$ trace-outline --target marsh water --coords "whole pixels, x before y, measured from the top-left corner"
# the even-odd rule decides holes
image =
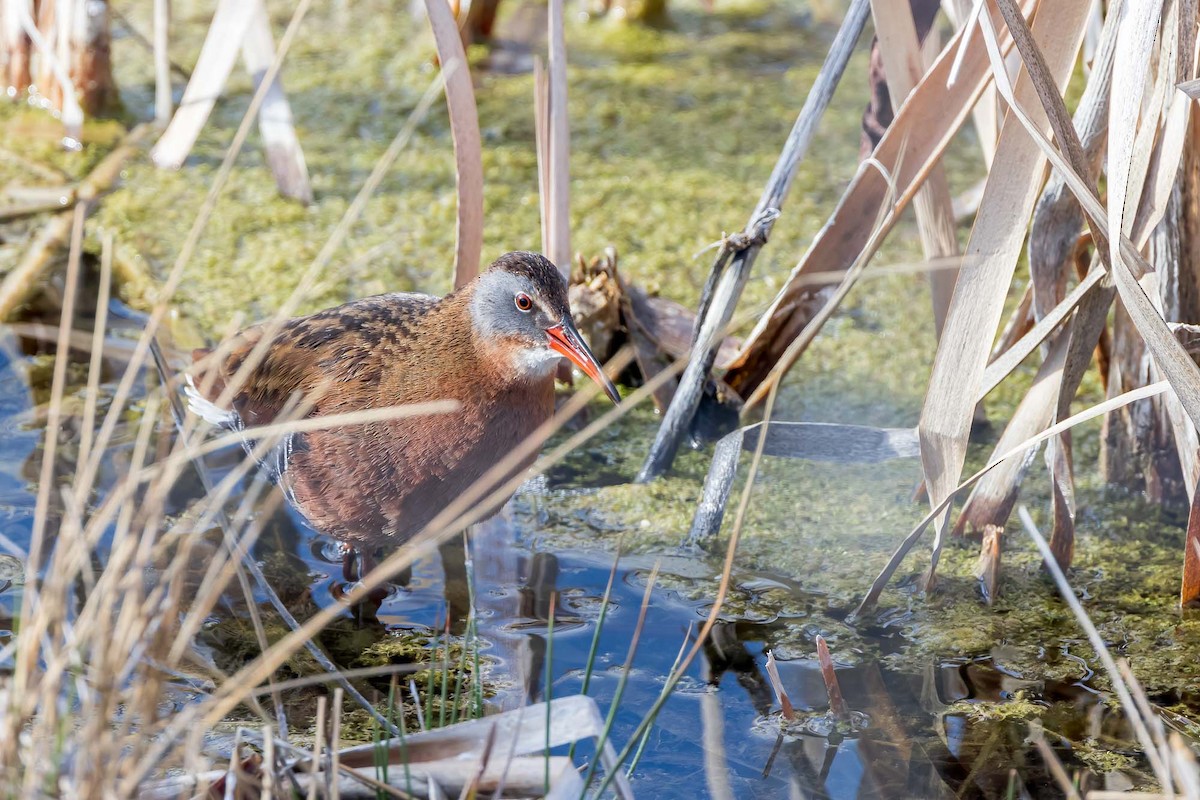
[[[634,790],[645,797],[1061,797],[1032,741],[1038,729],[1086,788],[1149,788],[1152,780],[1084,637],[1014,526],[1007,538],[1000,595],[989,608],[972,573],[978,544],[954,541],[945,556],[938,593],[924,598],[913,587],[925,554],[912,555],[875,615],[851,623],[849,614],[892,549],[924,511],[913,498],[920,471],[912,459],[877,465],[837,465],[768,460],[757,480],[721,621],[658,717],[634,771]],[[623,746],[661,690],[679,652],[709,613],[721,571],[724,538],[709,553],[681,550],[712,447],[684,453],[670,477],[645,487],[631,484],[658,418],[642,407],[598,435],[471,534],[469,560],[451,548],[423,559],[382,598],[346,612],[321,642],[346,667],[415,659],[446,629],[459,638],[474,597],[490,711],[580,691],[610,572],[617,570],[588,691],[605,714],[620,689],[612,738]],[[626,279],[693,305],[707,265],[692,254],[745,220],[834,30],[812,7],[738,1],[709,10],[680,1],[659,27],[572,20],[573,246],[588,254],[615,243]],[[429,49],[414,20],[384,3],[336,4],[317,12],[285,75],[318,198],[308,210],[277,200],[260,152],[251,147],[186,273],[171,331],[182,349],[215,338],[233,319],[268,315],[289,292],[430,77]],[[1080,528],[1072,580],[1111,647],[1129,659],[1167,725],[1195,739],[1200,719],[1200,621],[1176,608],[1181,519],[1097,480],[1097,424],[1076,433]],[[923,275],[896,275],[864,281],[800,363],[780,396],[777,418],[907,427],[915,424],[935,345]],[[306,310],[386,289],[446,290],[453,243],[453,164],[446,120],[428,119],[322,282],[303,302]],[[481,58],[477,89],[485,137],[486,256],[538,244],[530,59],[543,8],[505,6],[497,46]],[[174,257],[245,103],[245,78],[236,78],[183,171],[166,173],[135,159],[119,189],[99,205],[88,230],[116,232],[119,256],[161,279]],[[15,326],[0,326],[0,533],[19,550],[29,543],[54,349],[32,325],[56,325],[58,285],[52,283]],[[761,310],[829,211],[856,164],[858,116],[865,101],[865,49],[860,47],[746,294],[746,313]],[[254,555],[297,616],[341,602],[347,584],[330,544],[284,510],[271,516]],[[54,129],[33,112],[5,110],[14,148],[78,177],[113,141],[112,129],[97,125],[81,154],[63,156],[46,143]],[[209,619],[197,645],[221,669],[241,664],[253,650],[245,606],[232,592]],[[158,378],[143,374],[106,453],[95,501],[127,470],[146,391]],[[152,92],[146,56],[117,25],[118,78],[129,114],[145,117]],[[118,315],[108,338],[99,389],[102,411],[110,399],[138,324]],[[852,722],[835,721],[813,652],[818,634],[828,641]],[[191,64],[209,12],[180,2],[178,60]],[[0,607],[11,620],[25,574],[17,557],[0,555]],[[956,190],[971,185],[979,161],[967,134],[946,159]],[[1028,366],[986,403],[989,418],[1004,420],[1032,371]],[[905,263],[919,254],[912,226],[901,226],[878,259]],[[78,418],[72,413],[61,434],[56,480],[69,481]],[[70,410],[84,398],[88,355],[79,350],[68,368]],[[798,717],[785,722],[765,669],[769,650]],[[1035,464],[1022,497],[1045,520],[1045,475]],[[658,571],[624,689],[620,690],[646,583]],[[169,514],[182,514],[204,489],[186,480],[170,498]],[[0,259],[15,259],[34,228],[6,230]],[[233,450],[208,459],[218,477],[237,460]],[[122,289],[122,301],[143,308],[151,298]],[[301,698],[291,723],[302,733],[308,724]],[[999,430],[981,430],[977,462]],[[174,433],[165,418],[156,434],[166,442]],[[289,9],[273,3],[280,26]],[[90,329],[86,308],[75,327]]]
[[[1031,725],[1038,724],[1068,766],[1082,770],[1085,786],[1127,788],[1148,781],[1131,731],[1095,676],[1080,635],[1062,636],[1048,585],[1040,585],[1046,615],[1038,641],[1002,640],[976,652],[958,653],[921,641],[952,634],[953,614],[919,610],[927,601],[914,597],[858,624],[847,623],[848,606],[821,575],[738,567],[733,574],[732,598],[711,636],[656,720],[633,774],[639,795],[667,797],[1054,797],[1060,793],[1031,744]],[[420,561],[384,597],[346,612],[320,642],[346,666],[412,661],[444,631],[461,638],[473,595],[479,624],[490,711],[519,707],[549,693],[556,697],[580,691],[610,571],[617,566],[589,692],[606,712],[622,682],[631,643],[637,643],[615,718],[614,740],[624,744],[661,691],[683,645],[690,645],[709,609],[720,571],[719,557],[630,539],[619,558],[614,552],[621,510],[607,508],[603,493],[621,486],[638,465],[600,447],[524,488],[502,513],[477,527],[470,540],[470,574],[456,544]],[[19,546],[29,542],[43,432],[37,420],[46,396],[50,346],[22,327],[0,329],[0,426],[4,427],[0,533]],[[340,602],[347,585],[336,549],[287,512],[276,511],[255,551],[274,586],[298,615]],[[199,645],[219,667],[235,667],[254,648],[244,606],[233,592],[208,621]],[[834,718],[812,647],[818,634],[828,639],[852,718],[849,725]],[[105,456],[106,484],[128,468],[144,383]],[[118,322],[110,333],[102,397],[109,398],[137,326]],[[10,620],[20,599],[23,572],[19,560],[5,556],[0,598]],[[1158,691],[1169,726],[1192,733],[1190,695]],[[765,671],[767,650],[776,655],[780,679],[799,716],[785,722]],[[980,622],[1018,610],[984,607],[970,587],[950,581]],[[168,514],[181,513],[204,492],[198,482],[184,481],[172,495]],[[613,435],[645,442],[654,419],[628,421]],[[648,578],[658,569],[640,639],[634,632]],[[218,478],[241,456],[239,450],[209,457]],[[74,430],[62,435],[61,475],[69,478]],[[841,477],[862,492],[878,492],[877,482],[849,472]],[[848,526],[836,511],[820,514],[824,526]],[[292,724],[304,730],[303,702],[294,702]],[[198,687],[180,682],[179,703]],[[909,498],[893,495],[888,503],[907,509]],[[369,737],[366,727],[347,731],[346,738]],[[75,382],[67,397],[81,398],[85,387]],[[77,354],[70,374],[75,375],[88,356]],[[799,525],[793,546],[809,547]]]

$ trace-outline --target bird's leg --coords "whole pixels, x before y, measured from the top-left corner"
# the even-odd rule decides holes
[[[355,583],[364,580],[367,575],[378,566],[384,555],[384,548],[376,548],[369,550],[341,543],[340,548],[342,559],[343,579],[350,583]],[[411,582],[412,572],[411,566],[406,566],[388,583],[400,587],[406,586]]]
[[[343,577],[348,583],[353,583],[357,581],[357,560],[358,556],[356,548],[350,545],[340,542],[339,547],[341,553]]]
[[[342,544],[342,566],[344,579],[352,584],[362,581],[377,565],[377,551],[355,546]]]
[[[443,568],[444,580],[444,593],[451,632],[456,635],[461,635],[465,632],[467,619],[471,609],[470,599],[471,589],[468,584],[469,578],[466,567],[466,540],[462,537],[454,537],[439,545],[439,553]]]

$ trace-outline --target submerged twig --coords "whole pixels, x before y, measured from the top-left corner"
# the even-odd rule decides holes
[[[796,713],[780,677],[773,651],[768,651],[765,667],[771,686],[781,707],[781,712],[785,720],[792,721],[796,718]]]
[[[821,673],[829,699],[831,712],[842,722],[849,721],[850,717],[849,709],[844,699],[829,649],[823,637],[819,635],[815,637],[816,653]]]

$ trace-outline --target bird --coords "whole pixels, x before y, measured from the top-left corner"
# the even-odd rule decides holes
[[[281,419],[300,397],[308,418],[437,400],[457,401],[457,411],[289,434],[258,458],[260,466],[312,528],[358,551],[360,570],[370,550],[406,542],[551,417],[554,410],[554,382],[558,365],[565,356],[619,404],[620,395],[573,323],[564,277],[550,260],[529,251],[505,253],[469,283],[441,298],[417,293],[393,293],[364,298],[283,323],[223,406],[217,403],[269,331],[261,324],[244,329],[219,348],[195,350],[185,389],[189,410],[215,426],[240,433],[247,453],[258,452],[249,429]],[[532,465],[537,453],[530,453],[489,486],[489,492]]]

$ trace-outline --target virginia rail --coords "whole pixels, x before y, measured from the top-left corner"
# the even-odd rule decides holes
[[[382,545],[402,543],[417,532],[550,417],[554,409],[554,378],[560,358],[565,355],[618,402],[619,394],[572,323],[565,281],[552,263],[533,252],[506,253],[469,284],[443,298],[402,292],[371,297],[285,322],[226,409],[214,403],[265,333],[261,325],[239,332],[216,364],[207,349],[194,351],[196,378],[188,377],[189,408],[209,422],[234,431],[272,422],[298,394],[306,399],[311,417],[442,399],[458,400],[460,408],[454,413],[399,419],[292,435],[259,462],[313,528],[358,549],[361,556]],[[531,454],[494,485],[504,482],[533,463]]]

